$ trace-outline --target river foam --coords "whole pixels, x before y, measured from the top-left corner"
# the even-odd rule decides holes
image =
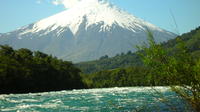
[[[0,111],[7,112],[55,112],[53,111],[68,112],[92,112],[96,111],[101,112],[122,112],[126,111],[127,112],[142,109],[145,111],[151,111],[159,108],[162,112],[171,112],[169,104],[170,104],[177,108],[181,110],[185,105],[181,99],[179,99],[175,93],[171,91],[169,87],[154,87],[156,88],[148,87],[132,87],[120,88],[116,87],[114,88],[92,89],[66,91],[50,92],[36,93],[20,94],[0,95]]]

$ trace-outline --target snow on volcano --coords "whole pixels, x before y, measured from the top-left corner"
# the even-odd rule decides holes
[[[176,35],[160,28],[143,20],[138,18],[115,6],[107,2],[100,0],[82,0],[73,7],[62,12],[37,22],[20,28],[14,31],[0,35],[0,44],[7,44],[12,46],[15,48],[27,48],[33,50],[38,50],[65,60],[69,60],[75,62],[94,60],[99,58],[104,55],[113,56],[120,53],[125,52],[132,51],[136,51],[135,46],[140,45],[144,42],[147,42],[147,36],[146,29],[148,28],[154,34],[156,42],[161,42],[166,41],[175,37]]]

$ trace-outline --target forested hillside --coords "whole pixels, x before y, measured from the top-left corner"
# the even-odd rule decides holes
[[[121,68],[135,66],[139,66],[143,65],[143,64],[139,56],[135,53],[128,52],[127,54],[122,53],[114,57],[110,57],[104,56],[102,57],[98,60],[88,62],[84,62],[76,64],[77,67],[80,68],[83,73],[92,73],[100,71],[113,69],[117,68]],[[188,33],[186,33],[176,38],[163,43],[162,44],[165,48],[169,49],[173,52],[177,51],[176,50],[177,44],[180,40],[184,42],[189,49],[191,53],[194,57],[199,57],[200,53],[200,27],[197,28]],[[132,46],[135,47],[137,46]]]
[[[98,88],[115,87],[123,87],[140,86],[150,86],[151,84],[151,82],[149,82],[149,77],[146,75],[148,71],[149,70],[143,67],[129,67],[127,68],[120,68],[112,70],[108,70],[95,73],[87,75],[83,74],[83,80],[86,85],[90,88]]]
[[[140,58],[136,53],[132,53],[130,50],[129,52],[125,54],[123,53],[119,54],[114,57],[109,58],[108,56],[104,56],[100,58],[101,59],[95,61],[85,62],[77,64],[75,65],[79,68],[80,68],[83,73],[92,73],[104,70],[107,70],[125,67],[135,66],[139,66],[142,65],[141,59]]]

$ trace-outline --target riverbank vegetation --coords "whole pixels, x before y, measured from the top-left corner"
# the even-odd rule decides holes
[[[196,35],[197,43],[195,44],[193,43],[194,48],[190,49],[186,44],[180,37],[176,38],[177,39],[177,43],[175,49],[169,49],[165,48],[160,44],[156,44],[154,40],[153,36],[151,32],[148,32],[149,40],[149,47],[144,45],[145,46],[140,47],[140,50],[145,52],[143,52],[139,53],[146,67],[148,67],[150,72],[149,71],[147,75],[151,76],[150,77],[150,81],[155,85],[156,85],[162,81],[164,83],[170,86],[171,86],[172,90],[177,93],[177,95],[185,101],[187,101],[194,110],[198,112],[200,111],[200,58],[198,57],[194,57],[190,52],[194,49],[200,50],[200,32]]]
[[[79,74],[80,70],[73,65],[72,63],[65,61],[60,60],[56,58],[43,53],[38,51],[34,52],[31,51],[23,48],[18,50],[14,50],[14,49],[6,45],[2,46],[0,46],[0,94],[5,93],[24,93],[33,92],[52,91],[59,90],[84,88],[84,85]]]

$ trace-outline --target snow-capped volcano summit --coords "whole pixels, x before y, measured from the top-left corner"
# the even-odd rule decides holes
[[[35,24],[34,25],[32,29],[26,31],[24,34],[32,32],[40,32],[38,31],[49,29],[46,33],[50,32],[60,27],[64,28],[62,30],[61,28],[59,33],[65,32],[63,31],[67,28],[66,27],[70,29],[74,35],[76,34],[79,29],[80,25],[85,22],[85,29],[86,29],[92,25],[102,24],[101,25],[101,30],[99,31],[105,31],[110,30],[113,25],[119,25],[120,27],[134,31],[138,29],[139,28],[144,30],[144,26],[149,28],[151,29],[155,29],[160,30],[159,28],[155,27],[155,26],[141,20],[129,14],[110,4],[106,2],[97,0],[86,0],[80,2],[74,7],[68,10],[62,12],[51,17],[44,19],[40,21]]]
[[[77,62],[81,61],[85,61],[97,59],[104,55],[114,56],[118,53],[130,51],[135,51],[134,46],[139,45],[147,40],[146,33],[146,27],[154,33],[156,41],[159,42],[165,41],[175,37],[175,34],[166,31],[157,27],[134,16],[112,5],[107,2],[100,0],[82,0],[73,7],[60,13],[24,27],[18,29],[12,32],[0,35],[0,44],[8,44],[16,48],[28,48],[34,50],[39,50],[56,56],[60,58]]]

